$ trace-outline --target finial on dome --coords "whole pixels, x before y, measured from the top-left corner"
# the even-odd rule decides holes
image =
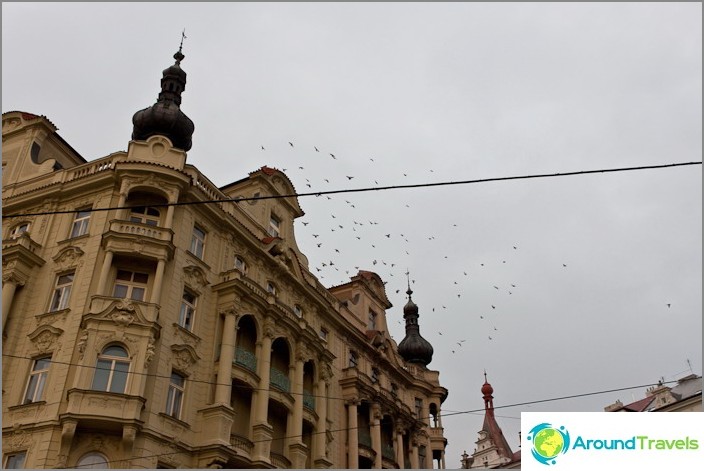
[[[406,274],[407,276],[408,288],[406,293],[408,296],[410,301],[411,294],[414,292],[411,290],[410,283],[410,273],[408,269],[407,270]]]
[[[178,51],[173,56],[176,61],[176,65],[180,65],[180,63],[185,57],[183,53],[182,52],[183,40],[188,37],[185,34],[185,27],[182,32],[182,36]]]

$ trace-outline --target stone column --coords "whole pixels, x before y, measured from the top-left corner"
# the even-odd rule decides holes
[[[259,342],[258,373],[260,380],[256,397],[255,418],[252,430],[252,441],[254,442],[253,461],[261,461],[266,463],[270,463],[271,440],[273,436],[273,428],[268,422],[268,410],[272,345],[272,341],[275,334],[272,321],[267,319],[264,324],[262,340]]]
[[[2,328],[4,332],[6,322],[18,284],[21,287],[24,283],[19,282],[14,276],[10,275],[3,276],[2,297]]]
[[[295,364],[293,374],[293,389],[292,394],[294,398],[294,404],[291,427],[289,428],[290,432],[289,457],[292,462],[292,468],[300,469],[305,468],[307,453],[306,447],[303,442],[302,431],[303,409],[303,388],[304,366],[305,351],[303,345],[298,343],[295,358]]]
[[[327,365],[320,364],[320,378],[317,385],[316,396],[315,401],[318,418],[316,426],[316,433],[314,436],[315,452],[314,456],[315,460],[324,459],[327,457],[326,449],[327,431],[326,433],[327,421],[327,400],[326,387],[327,371]]]
[[[446,469],[445,458],[445,452],[443,449],[441,452],[441,469]]]
[[[112,265],[113,257],[113,251],[106,251],[105,255],[101,269],[98,282],[97,291],[98,295],[107,296],[112,294],[107,292],[107,282],[110,269]]]
[[[405,465],[404,453],[403,448],[403,428],[398,424],[395,430],[396,432],[396,460],[400,468],[403,469]]]
[[[411,465],[412,469],[419,469],[419,456],[418,443],[413,438],[411,449]]]
[[[174,212],[175,210],[175,206],[171,205],[167,207],[166,217],[165,220],[164,227],[168,229],[172,229]],[[169,204],[173,204],[177,202],[176,200],[178,199],[178,195],[175,195],[174,198],[170,198],[169,200]]]
[[[125,206],[128,193],[128,188],[130,184],[129,180],[123,179],[121,185],[117,207],[121,208]],[[130,209],[118,209],[116,214],[116,218],[122,220],[127,219],[126,215],[129,215]]]
[[[358,433],[358,426],[357,413],[358,400],[354,399],[347,403],[348,410],[348,440],[347,438],[348,457],[347,468],[352,469],[358,469],[359,465],[358,454],[359,454]]]
[[[377,403],[373,403],[370,409],[371,438],[372,448],[376,453],[373,467],[376,469],[382,469],[382,453],[381,430],[380,424],[381,414],[380,405]]]
[[[237,316],[234,310],[230,309],[220,313],[224,318],[222,340],[220,348],[220,352],[217,381],[215,393],[215,403],[230,405],[232,381],[232,366],[235,350],[237,322]]]
[[[162,291],[163,279],[166,261],[162,259],[158,259],[158,264],[156,270],[155,277],[153,285],[153,289],[150,301],[151,303],[158,304],[160,300]]]

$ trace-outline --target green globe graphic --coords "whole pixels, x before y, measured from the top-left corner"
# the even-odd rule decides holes
[[[534,445],[534,449],[538,454],[547,459],[556,457],[561,451],[564,445],[564,441],[562,435],[556,430],[552,428],[548,428],[542,430],[536,434],[533,440]]]

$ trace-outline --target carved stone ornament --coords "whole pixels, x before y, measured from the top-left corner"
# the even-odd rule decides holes
[[[265,336],[270,338],[274,338],[276,334],[275,324],[273,320],[271,318],[267,318],[265,321],[264,325],[263,332]]]
[[[23,430],[19,429],[19,425],[15,425],[15,429],[13,431],[7,438],[3,439],[4,444],[10,451],[14,451],[19,449],[26,448],[26,445],[30,438],[29,434]]]
[[[134,320],[134,314],[129,311],[116,310],[112,312],[109,316],[115,323],[119,325],[124,327],[130,325]]]
[[[146,349],[145,356],[144,368],[147,369],[155,353],[155,340],[154,335],[151,335]]]
[[[88,332],[84,330],[83,331],[83,332],[77,343],[77,347],[79,352],[79,359],[83,359],[85,351],[88,338]]]
[[[63,330],[49,325],[41,325],[31,333],[28,336],[39,352],[44,353],[52,349],[57,339],[63,332]]]
[[[80,265],[80,259],[84,254],[83,250],[78,247],[74,246],[69,246],[60,251],[53,259],[56,264],[58,269],[61,271],[65,270],[69,268],[74,268]]]
[[[331,366],[327,363],[322,363],[320,369],[320,374],[322,379],[327,383],[331,380],[333,376],[333,372]]]
[[[181,345],[171,345],[172,355],[172,361],[178,370],[184,372],[188,372],[192,365],[196,363],[200,359],[193,347],[181,344]]]
[[[195,265],[191,265],[184,268],[184,277],[188,285],[198,290],[201,290],[207,286],[208,282],[206,274],[203,269]]]

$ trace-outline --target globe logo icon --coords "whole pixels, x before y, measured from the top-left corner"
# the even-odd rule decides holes
[[[569,448],[570,437],[564,426],[555,429],[550,423],[541,423],[531,429],[526,439],[532,441],[532,446],[531,451],[534,458],[539,462],[546,465],[556,464],[556,459],[558,455],[566,453]]]

